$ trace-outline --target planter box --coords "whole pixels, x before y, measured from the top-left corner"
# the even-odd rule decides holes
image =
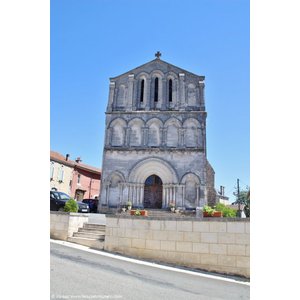
[[[140,210],[141,214],[140,216],[148,216],[148,212],[145,210]],[[130,213],[130,215],[135,215],[135,212],[138,210],[131,210]]]
[[[207,212],[203,212],[203,217],[222,217],[222,212],[221,211],[217,211],[213,213],[213,215],[208,214]]]
[[[213,217],[222,217],[222,212],[220,211],[216,211],[215,213],[214,211]]]

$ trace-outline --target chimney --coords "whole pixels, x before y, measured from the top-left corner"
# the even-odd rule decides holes
[[[221,196],[224,196],[224,186],[220,186],[220,192]]]
[[[78,163],[82,161],[80,157],[77,157],[75,161]]]
[[[68,161],[70,155],[68,154],[66,154],[66,156],[65,160]]]

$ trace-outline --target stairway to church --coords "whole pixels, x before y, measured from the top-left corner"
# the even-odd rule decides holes
[[[84,223],[82,228],[79,228],[78,231],[73,233],[73,236],[68,238],[68,241],[74,243],[82,245],[101,250],[104,248],[105,232],[105,225],[100,224],[86,223]]]

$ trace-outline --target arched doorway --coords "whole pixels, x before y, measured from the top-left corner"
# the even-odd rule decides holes
[[[162,180],[156,175],[152,175],[147,178],[145,182],[144,193],[144,208],[162,208]]]

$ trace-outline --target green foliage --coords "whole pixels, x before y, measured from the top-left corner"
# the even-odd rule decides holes
[[[218,203],[216,206],[216,210],[219,211],[221,211],[223,215],[223,217],[236,217],[236,212],[237,214],[236,210],[233,209],[221,203]]]
[[[236,204],[238,204],[239,203],[244,205],[244,210],[246,217],[250,217],[250,189],[248,186],[245,190],[241,190],[240,192],[239,199],[237,199]]]
[[[134,215],[138,216],[141,215],[141,212],[138,208],[134,213]]]
[[[246,217],[250,217],[250,189],[247,194],[246,202],[245,205],[244,210]]]
[[[212,216],[215,211],[216,210],[211,207],[207,205],[206,204],[203,208],[203,212],[207,212],[208,214],[208,215]]]
[[[64,207],[64,211],[67,212],[78,212],[78,206],[77,201],[71,198],[72,199],[69,199],[66,203]]]

